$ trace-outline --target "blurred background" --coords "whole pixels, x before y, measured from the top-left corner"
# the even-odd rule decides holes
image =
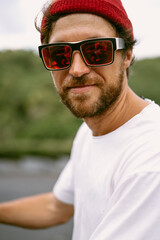
[[[43,192],[51,191],[58,176],[68,159],[74,136],[82,121],[75,118],[61,103],[59,98],[54,88],[50,74],[44,68],[38,54],[37,48],[40,43],[40,37],[34,26],[34,19],[39,12],[46,1],[42,0],[27,1],[23,0],[0,0],[0,202]],[[151,99],[160,105],[160,49],[159,45],[160,33],[159,27],[160,19],[160,0],[122,0],[122,1],[133,24],[135,37],[138,41],[134,51],[136,62],[132,69],[129,84],[138,95]],[[26,239],[67,240],[71,239],[72,220],[69,224],[48,230],[35,231],[25,230],[13,227],[0,225],[0,240],[17,239]]]

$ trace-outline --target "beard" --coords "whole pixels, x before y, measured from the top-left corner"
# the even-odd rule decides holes
[[[85,75],[81,77],[77,78],[72,78],[69,83],[67,81],[63,83],[62,89],[59,93],[61,100],[74,115],[78,118],[91,118],[102,114],[108,110],[117,100],[121,94],[124,76],[124,70],[121,68],[118,74],[119,75],[113,76],[115,77],[114,81],[110,82],[104,82],[98,75],[94,78],[90,78],[89,76]],[[87,93],[81,94],[70,95],[69,90],[72,86],[80,85],[84,85],[85,84],[94,84],[97,89],[96,92],[98,92],[98,96],[94,99],[95,96],[92,95]]]

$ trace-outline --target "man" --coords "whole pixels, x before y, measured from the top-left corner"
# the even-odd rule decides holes
[[[54,188],[53,193],[48,193],[33,197],[18,200],[0,205],[0,222],[28,228],[42,228],[49,227],[66,222],[74,215],[73,240],[160,240],[160,230],[159,226],[160,216],[159,204],[160,200],[160,145],[159,141],[160,127],[160,108],[154,102],[140,98],[129,88],[127,79],[128,71],[132,61],[132,51],[134,40],[132,25],[124,9],[120,0],[58,0],[51,3],[45,12],[40,29],[42,44],[39,48],[40,55],[46,68],[50,70],[56,88],[64,104],[79,118],[83,118],[84,122],[80,128],[74,141],[70,160],[60,176]]]

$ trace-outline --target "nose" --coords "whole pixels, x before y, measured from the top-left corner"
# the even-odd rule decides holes
[[[90,68],[86,65],[80,53],[81,52],[75,51],[73,54],[72,58],[72,62],[71,66],[69,70],[69,74],[70,74],[74,77],[82,77],[84,75],[89,73],[90,72]]]

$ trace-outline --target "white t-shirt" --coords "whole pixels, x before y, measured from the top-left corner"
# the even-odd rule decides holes
[[[75,209],[74,219],[73,240],[160,240],[160,107],[152,101],[141,113],[135,116],[118,129],[106,135],[96,137],[92,136],[92,132],[84,122],[78,132],[73,145],[71,157],[67,165],[61,174],[54,188],[54,192],[57,198],[62,201],[69,204],[73,204]]]

